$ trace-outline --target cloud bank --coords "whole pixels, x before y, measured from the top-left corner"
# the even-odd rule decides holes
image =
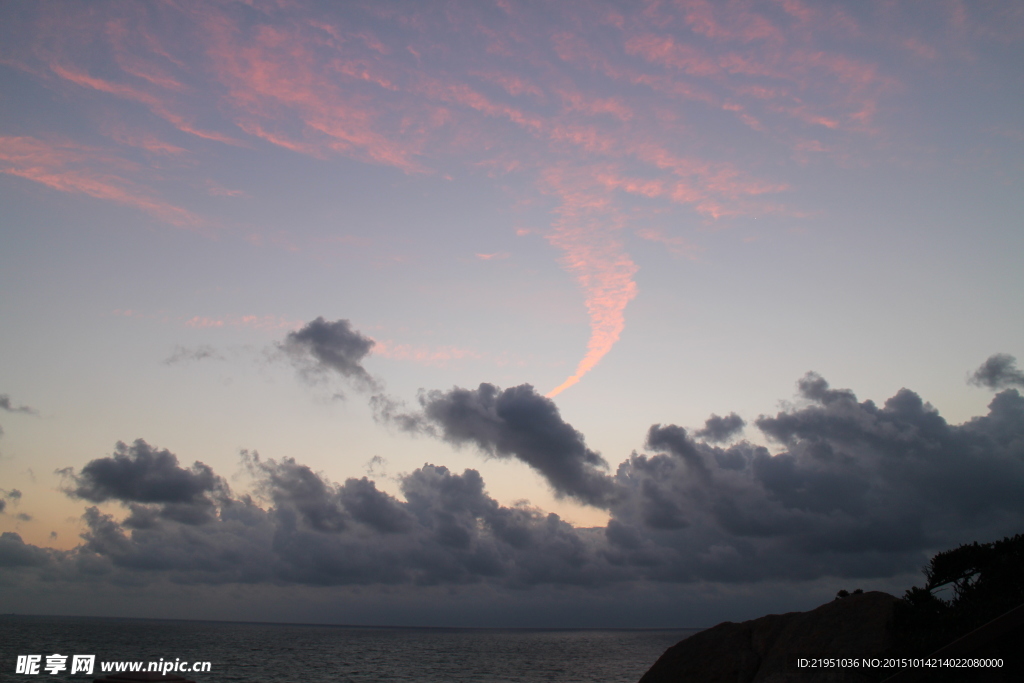
[[[8,532],[0,540],[0,567],[9,582],[46,576],[59,581],[143,585],[163,579],[182,584],[222,585],[227,583],[324,586],[489,586],[506,590],[564,586],[743,584],[764,581],[814,581],[824,577],[885,578],[915,571],[931,551],[978,538],[993,538],[1020,530],[1024,513],[1024,397],[1012,387],[995,395],[986,414],[953,426],[915,392],[904,388],[879,406],[810,373],[798,382],[798,403],[752,423],[779,451],[741,439],[732,443],[744,423],[737,415],[713,416],[696,432],[673,424],[650,426],[643,454],[635,452],[607,474],[603,457],[587,447],[581,434],[561,418],[554,403],[526,385],[503,390],[491,385],[424,394],[410,424],[456,445],[469,445],[492,457],[516,457],[534,468],[559,493],[607,510],[611,518],[605,527],[579,528],[529,505],[503,505],[488,494],[480,472],[427,464],[398,478],[400,495],[389,495],[367,477],[335,482],[291,457],[278,461],[243,452],[243,462],[254,481],[249,493],[233,493],[221,476],[200,462],[184,467],[175,454],[138,440],[66,473],[68,495],[96,504],[84,510],[83,544],[68,552],[37,547]],[[344,340],[353,336],[348,326],[336,328]]]

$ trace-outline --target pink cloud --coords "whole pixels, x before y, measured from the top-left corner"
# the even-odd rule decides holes
[[[547,237],[548,242],[563,252],[560,262],[576,279],[584,292],[591,330],[586,352],[573,373],[547,394],[551,398],[579,382],[582,377],[596,366],[618,340],[625,326],[625,308],[638,292],[633,277],[638,269],[614,234],[621,219],[613,209],[607,196],[592,189],[587,176],[553,167],[544,174],[543,183],[561,201],[555,212],[558,217]]]
[[[260,123],[253,120],[247,120],[239,118],[235,122],[242,130],[249,134],[267,141],[274,145],[279,146],[294,152],[320,158],[324,158],[324,150],[317,145],[291,140],[284,134],[267,131]]]
[[[471,72],[471,74],[484,80],[498,85],[503,88],[506,92],[513,96],[530,95],[541,100],[544,96],[544,92],[537,85],[525,78],[519,75],[496,72]]]
[[[409,361],[419,364],[431,366],[445,366],[449,360],[478,359],[484,357],[479,353],[470,349],[453,346],[430,347],[401,344],[388,340],[376,340],[372,351],[374,355],[392,360]]]
[[[127,162],[108,156],[97,150],[70,143],[50,143],[30,137],[0,137],[0,172],[24,178],[63,192],[78,193],[139,209],[165,222],[182,227],[200,227],[206,222],[187,210],[156,198],[127,179],[103,168],[125,168]]]
[[[233,197],[245,197],[249,196],[248,193],[242,190],[232,189],[226,188],[211,180],[206,181],[207,193],[212,196]]]
[[[425,168],[416,160],[421,146],[416,140],[388,133],[381,126],[390,119],[369,94],[356,94],[344,86],[346,80],[363,82],[385,90],[394,90],[393,80],[372,61],[335,55],[322,59],[313,48],[314,43],[297,28],[258,27],[248,37],[221,15],[208,22],[209,40],[208,51],[216,77],[229,88],[227,99],[237,112],[236,121],[247,132],[290,150],[320,156],[323,149],[375,163],[393,166],[410,173],[423,172]],[[282,120],[296,117],[302,123],[305,140],[296,140],[292,135],[271,131],[271,126],[280,127]]]
[[[237,140],[219,133],[200,129],[189,123],[185,117],[170,110],[165,102],[155,96],[125,85],[93,77],[72,67],[53,62],[50,67],[53,73],[66,80],[78,85],[144,104],[156,115],[164,119],[182,131],[209,140],[235,145],[240,144]]]
[[[626,53],[640,56],[652,63],[680,70],[691,75],[709,77],[722,73],[722,68],[715,59],[708,57],[704,51],[685,43],[677,43],[672,36],[660,36],[648,34],[629,39],[625,45]]]
[[[736,40],[746,42],[770,40],[777,41],[783,40],[782,33],[773,23],[763,16],[746,8],[743,4],[733,3],[711,2],[707,0],[676,0],[676,5],[682,8],[686,24],[695,32],[714,39]]]
[[[141,54],[142,50],[136,49],[139,43],[144,44],[146,51],[155,54],[178,67],[184,66],[182,62],[176,60],[159,46],[159,42],[154,35],[145,31],[135,21],[130,26],[126,17],[120,17],[105,22],[104,31],[109,39],[114,52],[115,59],[122,71],[161,89],[180,92],[187,89],[182,82],[171,75],[168,71]]]
[[[540,188],[560,198],[548,241],[562,252],[561,262],[582,287],[592,329],[587,351],[576,370],[554,393],[574,384],[610,350],[624,328],[624,310],[636,293],[635,266],[615,233],[624,221],[614,199],[615,193],[691,205],[698,212],[713,218],[744,212],[739,199],[784,190],[785,186],[755,180],[724,163],[712,163],[681,155],[627,129],[638,114],[621,97],[594,94],[560,84],[550,89],[564,105],[558,113],[536,111],[527,104],[506,102],[472,87],[461,74],[408,66],[400,52],[366,38],[369,34],[320,23],[316,28],[329,42],[313,40],[298,27],[256,26],[244,39],[242,30],[222,17],[210,23],[212,40],[209,50],[218,79],[229,87],[228,99],[238,112],[236,123],[251,134],[293,151],[320,156],[335,152],[413,172],[424,171],[419,159],[435,141],[435,132],[456,119],[464,147],[508,149],[500,123],[513,124],[522,134],[512,155],[500,160],[504,150],[493,155],[489,167],[510,172],[531,168],[538,174]],[[648,33],[625,39],[622,49],[657,64],[702,77],[725,78],[731,74],[771,76],[775,73],[754,56],[732,53],[716,56],[669,38]],[[565,35],[555,41],[563,59],[583,60],[612,77],[652,86],[663,93],[714,103],[714,98],[690,86],[650,73],[629,72],[590,50],[583,41]],[[708,9],[692,6],[692,20],[705,34],[749,40],[773,38],[766,24],[750,17],[729,28],[693,13]],[[500,87],[509,96],[543,101],[545,86],[498,70],[477,69],[469,73]],[[618,162],[594,164],[593,158],[640,161],[654,174],[647,176],[623,172]],[[565,145],[556,165],[533,141]],[[331,70],[354,85],[343,90],[323,74]],[[505,38],[500,56],[523,58]],[[477,22],[472,27],[492,42],[496,32]],[[759,122],[735,104],[746,125],[758,128]],[[684,251],[684,243],[663,236],[666,245]],[[343,47],[361,43],[374,55]],[[424,60],[422,49],[405,50]],[[394,128],[394,116],[402,116],[402,126]],[[497,258],[496,254],[477,254],[480,259]]]
[[[700,250],[700,248],[678,235],[669,235],[660,229],[652,228],[644,228],[636,231],[637,236],[645,240],[665,245],[671,253],[678,255],[684,256],[693,259]]]
[[[925,60],[935,60],[938,56],[938,52],[935,48],[920,40],[912,37],[907,37],[902,42],[903,47],[919,58]]]
[[[609,190],[621,190],[628,193],[641,195],[650,198],[662,197],[666,192],[666,182],[661,179],[630,178],[619,175],[611,166],[595,173],[595,180]]]
[[[183,322],[186,327],[201,329],[214,328],[221,328],[226,325],[225,320],[203,316],[195,316]]]
[[[299,329],[304,323],[275,316],[239,315],[220,317],[197,316],[184,320],[184,326],[197,329],[220,329],[229,327],[238,328],[247,328],[270,331]]]
[[[536,206],[553,197],[557,204],[546,237],[583,292],[592,331],[583,360],[554,394],[576,382],[608,353],[625,328],[625,308],[636,295],[635,266],[621,240],[623,228],[687,255],[693,250],[682,238],[630,223],[638,207],[684,206],[708,223],[731,216],[790,211],[769,198],[788,189],[787,183],[759,178],[758,168],[716,141],[700,139],[692,121],[710,114],[768,146],[787,144],[790,156],[825,151],[838,156],[856,135],[871,133],[882,96],[896,85],[882,66],[846,53],[834,36],[859,36],[857,24],[837,10],[795,0],[766,4],[745,1],[668,0],[616,11],[596,6],[592,23],[577,21],[577,9],[506,3],[496,12],[458,1],[438,12],[373,3],[343,22],[298,3],[266,3],[245,15],[232,4],[175,2],[160,6],[177,30],[191,26],[187,41],[164,41],[165,28],[141,13],[101,24],[119,71],[103,71],[54,48],[43,60],[64,83],[140,105],[182,131],[201,138],[239,143],[225,134],[200,128],[197,122],[323,161],[340,156],[413,173],[459,178],[459,171],[528,178],[520,203]],[[48,165],[6,161],[11,172],[57,187],[173,215],[171,209],[126,180],[126,172],[86,170],[64,159]],[[154,154],[173,155],[185,151],[150,133],[118,131],[113,139]],[[193,318],[192,326],[229,326],[229,318]],[[209,193],[235,197],[239,191],[208,185]],[[225,126],[209,123],[215,110]],[[481,261],[506,255],[480,253]],[[767,160],[767,169],[786,153]]]
[[[188,150],[167,142],[149,132],[137,130],[130,130],[125,126],[108,127],[107,133],[112,139],[121,144],[141,149],[153,154],[175,156],[185,154]]]
[[[539,131],[545,128],[543,120],[539,117],[527,114],[521,109],[504,104],[495,102],[466,84],[433,80],[427,80],[420,85],[418,90],[431,99],[438,100],[467,107],[490,117],[506,119],[528,130]]]
[[[566,107],[571,111],[581,112],[593,116],[605,114],[610,115],[622,121],[627,121],[633,118],[634,111],[619,98],[615,97],[603,98],[588,97],[581,92],[564,89],[558,92]]]

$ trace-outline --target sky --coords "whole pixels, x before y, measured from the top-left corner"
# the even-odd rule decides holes
[[[656,1],[630,2],[293,2],[289,0],[117,2],[0,3],[0,586],[0,612],[406,625],[692,627],[811,607],[853,587],[903,592],[935,551],[1024,531],[1024,283],[1020,256],[1024,251],[1024,7],[1015,2]]]

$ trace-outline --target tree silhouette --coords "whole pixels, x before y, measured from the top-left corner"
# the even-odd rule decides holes
[[[925,656],[1024,603],[1024,533],[995,542],[967,544],[936,554],[923,570],[926,580],[925,587],[911,587],[896,606],[894,617],[895,645],[893,655],[919,657]],[[1009,663],[1016,663],[1019,634],[1012,634],[991,645],[992,654],[1007,657]],[[952,587],[952,596],[946,599],[935,594],[946,587]],[[961,680],[974,680],[964,673],[960,672]],[[941,675],[933,680],[946,680]]]

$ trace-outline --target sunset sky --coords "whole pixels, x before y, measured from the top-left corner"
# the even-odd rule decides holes
[[[692,626],[810,607],[854,586],[902,592],[935,550],[1024,531],[1024,342],[1024,6],[1017,2],[596,1],[294,2],[290,0],[118,2],[0,3],[0,586],[0,612],[439,625]]]

